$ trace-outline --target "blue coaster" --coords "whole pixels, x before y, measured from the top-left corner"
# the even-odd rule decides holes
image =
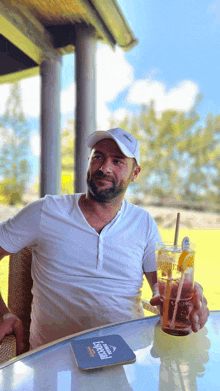
[[[121,336],[117,335],[110,335],[106,336],[83,339],[81,340],[72,340],[71,345],[77,364],[81,369],[86,370],[105,367],[115,365],[122,365],[135,362],[136,358],[134,353],[127,344]]]

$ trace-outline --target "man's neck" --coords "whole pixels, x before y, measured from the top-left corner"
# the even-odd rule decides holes
[[[95,212],[100,213],[98,212],[105,213],[114,215],[118,214],[117,213],[120,209],[124,198],[124,194],[118,196],[111,200],[109,200],[105,202],[101,202],[93,198],[88,191],[87,192],[84,198],[84,202],[94,210]]]
[[[102,229],[114,219],[121,207],[122,201],[123,201],[123,197],[115,202],[101,203],[93,199],[88,194],[84,195],[83,193],[79,200],[79,206],[84,216],[89,224],[99,233],[100,233]]]

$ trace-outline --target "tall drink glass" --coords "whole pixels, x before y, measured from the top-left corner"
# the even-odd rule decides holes
[[[191,324],[189,318],[190,313],[193,307],[192,300],[194,285],[194,252],[189,249],[182,250],[182,248],[172,244],[160,243],[156,243],[157,272],[158,286],[161,299],[160,312],[161,326],[163,331],[169,334],[179,336],[184,336],[191,333]]]

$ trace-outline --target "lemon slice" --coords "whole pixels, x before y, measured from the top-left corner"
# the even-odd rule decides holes
[[[186,250],[184,250],[181,254],[179,258],[178,265],[178,269],[180,272],[184,272],[188,267],[192,267],[194,264],[194,252],[190,252]]]

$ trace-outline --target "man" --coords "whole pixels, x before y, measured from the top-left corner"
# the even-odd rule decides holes
[[[158,230],[155,222],[148,212],[123,200],[126,190],[131,181],[135,180],[141,169],[139,165],[139,150],[137,141],[132,135],[117,127],[106,132],[94,132],[88,139],[88,145],[91,149],[87,174],[87,193],[62,196],[47,196],[28,205],[13,218],[0,225],[0,258],[10,253],[14,253],[27,246],[32,247],[33,257],[32,265],[33,287],[33,297],[30,334],[30,347],[34,348],[75,332],[110,323],[139,318],[144,315],[141,303],[141,290],[144,273],[152,289],[153,293],[152,305],[160,304],[156,286],[155,242],[160,240]],[[205,324],[208,316],[207,301],[203,299],[201,286],[195,285],[194,308],[191,318],[193,331],[196,331]],[[8,309],[1,302],[2,330],[15,330],[20,349],[22,349],[22,329],[18,319],[13,315],[8,314]]]

